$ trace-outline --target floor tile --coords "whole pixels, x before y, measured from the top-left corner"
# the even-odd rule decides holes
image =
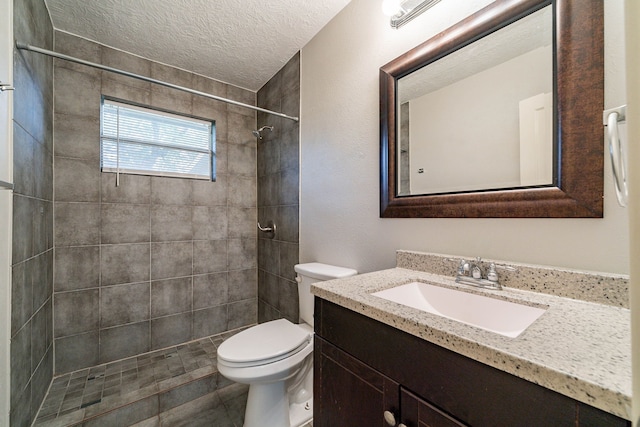
[[[217,345],[242,329],[204,338],[188,343],[93,367],[62,375],[53,379],[50,389],[37,416],[35,425],[49,427],[74,425],[88,417],[96,417],[118,408],[129,405],[149,396],[160,393],[194,380],[217,374],[216,359]],[[217,409],[207,409],[222,417],[221,425],[230,426],[229,415],[222,402]],[[162,418],[156,420],[152,418],[141,423],[140,427],[160,422]],[[233,383],[228,384],[218,381],[219,388]],[[202,421],[206,418],[202,413]]]

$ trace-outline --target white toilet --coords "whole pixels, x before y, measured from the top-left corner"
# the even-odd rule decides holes
[[[217,352],[217,364],[219,372],[227,378],[233,381],[250,385],[243,427],[298,427],[310,421],[313,415],[312,403],[313,331],[313,320],[314,300],[310,290],[310,285],[315,282],[352,276],[358,273],[355,270],[318,263],[296,264],[299,299],[300,324],[295,324],[283,318],[254,326],[231,337],[221,344]]]

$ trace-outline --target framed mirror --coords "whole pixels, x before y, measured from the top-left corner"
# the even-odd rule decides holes
[[[380,68],[381,170],[380,217],[603,217],[603,132],[601,122],[604,98],[603,33],[603,4],[601,0],[499,0]]]

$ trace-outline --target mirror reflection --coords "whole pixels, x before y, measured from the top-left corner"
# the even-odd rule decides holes
[[[413,72],[401,78],[397,82],[397,190],[397,196],[438,194],[555,185],[554,166],[553,36],[552,7],[548,6]]]

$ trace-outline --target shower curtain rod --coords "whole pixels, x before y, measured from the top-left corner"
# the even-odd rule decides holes
[[[37,47],[27,44],[16,42],[16,48],[30,51],[46,55],[52,57],[88,66],[149,82],[182,91],[238,106],[273,115],[299,122],[299,118],[248,104],[232,100],[214,95],[173,84],[144,76],[95,63]]]

